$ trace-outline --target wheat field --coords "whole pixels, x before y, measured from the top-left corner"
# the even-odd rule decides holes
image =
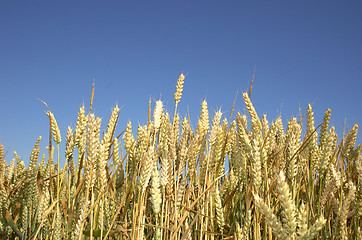
[[[15,152],[10,164],[5,162],[4,146],[0,144],[0,239],[175,239],[179,240],[190,239],[208,240],[219,239],[362,239],[361,221],[362,209],[362,144],[356,143],[358,128],[357,123],[341,137],[337,136],[335,128],[329,125],[331,110],[327,109],[322,123],[315,123],[312,106],[308,105],[305,114],[288,120],[285,130],[281,118],[268,122],[266,115],[259,117],[249,97],[250,92],[242,95],[248,115],[238,113],[225,117],[219,109],[211,118],[206,101],[202,102],[196,129],[192,129],[188,118],[179,116],[177,108],[181,99],[185,77],[182,73],[177,82],[175,96],[175,111],[167,113],[160,99],[153,108],[150,100],[147,125],[135,127],[130,121],[123,132],[115,131],[120,109],[116,106],[113,110],[105,131],[101,132],[101,119],[92,112],[93,92],[89,109],[80,108],[75,129],[68,128],[65,138],[61,135],[54,114],[48,110],[50,129],[49,141],[38,138],[32,150],[28,168]],[[59,144],[66,144],[65,153],[59,153]],[[46,154],[40,155],[40,142],[47,147],[43,149]]]

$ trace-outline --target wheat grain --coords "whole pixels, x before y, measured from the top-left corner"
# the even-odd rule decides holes
[[[153,116],[154,122],[153,127],[154,125],[155,132],[157,132],[158,131],[161,124],[161,122],[163,111],[163,104],[161,100],[157,100],[159,101],[156,101],[156,104]]]
[[[58,144],[60,144],[61,140],[61,136],[59,128],[53,113],[49,111],[46,112],[50,120],[51,127],[53,135],[53,140]]]
[[[156,166],[154,166],[152,173],[152,180],[150,192],[151,196],[152,207],[155,214],[157,215],[160,213],[160,209],[162,201],[161,193],[160,188],[160,184],[159,173]]]
[[[281,171],[278,177],[278,190],[280,202],[283,208],[283,218],[284,228],[286,232],[286,233],[289,237],[293,238],[294,235],[296,230],[296,208],[290,193],[283,171]]]
[[[183,89],[183,85],[185,77],[184,74],[181,74],[179,77],[178,81],[177,82],[176,89],[176,93],[174,95],[174,100],[176,104],[178,104],[181,98]]]
[[[209,128],[209,114],[206,100],[204,100],[201,105],[201,110],[200,117],[198,121],[197,128],[197,135],[201,137],[208,132]]]
[[[96,119],[94,114],[89,114],[88,120],[87,137],[87,143],[86,147],[87,159],[85,166],[85,172],[86,182],[85,187],[89,184],[89,188],[90,187],[94,185],[95,177],[95,166],[97,159],[99,144],[99,137],[101,120],[97,118],[98,119]]]
[[[262,126],[260,120],[252,103],[247,93],[243,93],[244,103],[245,101],[246,107],[251,117],[251,120],[252,132],[257,135],[259,134],[262,128]]]
[[[115,138],[113,142],[113,163],[115,167],[119,164],[120,156],[120,149],[119,151],[120,142],[118,142],[118,138]]]
[[[254,194],[254,199],[257,206],[260,211],[263,215],[265,215],[266,220],[271,227],[275,236],[278,238],[276,239],[286,239],[287,235],[286,235],[281,223],[277,218],[277,217],[272,211],[259,196],[258,194]]]
[[[327,110],[325,113],[321,127],[319,139],[319,145],[321,149],[323,149],[325,144],[328,142],[327,139],[329,125],[329,121],[331,116],[331,111],[332,110],[328,109]]]
[[[151,174],[155,164],[155,160],[154,162],[155,156],[154,147],[155,146],[151,145],[148,150],[146,154],[145,153],[144,158],[142,161],[143,165],[141,170],[139,183],[139,187],[141,190],[141,192],[145,192],[146,188],[148,187],[149,181],[151,177]]]
[[[215,186],[214,191],[215,209],[216,213],[216,217],[218,225],[221,231],[222,233],[224,228],[225,222],[223,210],[220,194],[219,190],[217,186]]]
[[[344,144],[341,152],[341,156],[343,159],[345,158],[349,159],[356,143],[357,134],[358,130],[358,124],[355,124],[348,134],[347,138]]]
[[[322,215],[321,217],[317,219],[317,220],[312,227],[308,230],[307,231],[300,239],[305,240],[309,240],[314,239],[314,238],[322,228],[325,225],[326,221]]]
[[[303,202],[302,202],[299,208],[299,213],[297,217],[297,222],[298,228],[297,232],[299,236],[304,236],[306,233],[308,229],[308,213],[306,207]]]

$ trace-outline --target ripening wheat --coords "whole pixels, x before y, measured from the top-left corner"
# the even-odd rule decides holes
[[[193,129],[188,119],[180,116],[177,110],[183,92],[185,77],[182,73],[178,79],[174,96],[175,106],[173,115],[169,113],[161,100],[157,101],[152,115],[150,106],[148,124],[135,126],[131,121],[117,128],[120,110],[117,106],[113,108],[107,127],[102,134],[102,120],[90,110],[87,115],[84,105],[80,108],[75,129],[68,127],[64,143],[54,114],[48,110],[53,145],[45,146],[39,136],[31,152],[30,163],[28,168],[16,153],[7,165],[4,146],[0,145],[0,239],[217,239],[361,239],[362,191],[362,144],[356,143],[358,123],[342,139],[337,136],[335,128],[330,126],[331,110],[327,109],[322,123],[315,123],[313,108],[309,105],[306,109],[306,120],[294,118],[290,119],[285,130],[281,118],[269,122],[266,115],[260,118],[247,92],[241,95],[250,116],[237,113],[235,119],[224,118],[221,110],[210,116],[206,99],[202,103],[197,128]],[[65,154],[59,154],[59,144],[65,144]],[[41,154],[41,149],[46,149],[49,154]],[[63,169],[59,162],[65,162]]]

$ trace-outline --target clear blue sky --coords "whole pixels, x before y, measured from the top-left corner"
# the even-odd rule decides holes
[[[174,108],[173,96],[177,79],[180,73],[188,74],[185,81],[183,96],[180,103],[180,114],[185,117],[188,107],[194,129],[200,110],[200,103],[206,97],[211,114],[219,108],[228,116],[237,90],[247,92],[255,65],[256,71],[252,100],[260,116],[265,113],[272,122],[280,113],[285,123],[299,114],[299,106],[305,114],[308,103],[313,105],[317,124],[321,123],[325,109],[332,108],[331,123],[336,126],[338,134],[342,132],[345,119],[347,129],[351,129],[354,123],[362,123],[362,1],[151,1],[0,1],[0,141],[9,152],[5,160],[9,163],[15,150],[26,163],[37,137],[42,136],[42,153],[46,151],[48,132],[48,120],[45,113],[46,108],[38,99],[45,101],[55,115],[61,130],[64,147],[67,125],[75,127],[78,109],[84,103],[88,108],[93,79],[96,85],[94,105],[95,113],[103,118],[102,129],[106,127],[111,110],[116,103],[122,106],[117,133],[122,132],[128,120],[132,120],[135,134],[137,123],[146,124],[148,100],[151,96],[154,102],[160,98],[172,113]],[[241,94],[238,94],[235,110],[245,112]],[[358,142],[362,140],[360,132]]]

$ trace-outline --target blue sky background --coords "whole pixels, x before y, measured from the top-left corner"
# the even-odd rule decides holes
[[[187,74],[182,98],[179,106],[180,114],[186,116],[188,108],[195,129],[202,99],[207,99],[211,114],[220,107],[228,117],[236,94],[239,89],[235,110],[246,113],[240,91],[248,91],[255,65],[256,72],[252,96],[252,101],[259,115],[266,113],[270,122],[281,115],[285,124],[293,117],[298,117],[300,107],[304,114],[308,103],[312,104],[316,118],[316,124],[321,123],[325,110],[332,108],[331,122],[341,135],[345,119],[347,129],[351,129],[354,123],[362,123],[362,1],[101,1],[0,1],[0,140],[8,154],[5,160],[9,163],[15,150],[27,164],[31,150],[38,136],[44,136],[41,143],[42,153],[46,151],[48,132],[48,120],[45,113],[46,108],[38,99],[45,101],[55,115],[61,130],[64,148],[67,126],[75,127],[78,108],[84,103],[88,109],[93,80],[96,86],[94,104],[95,113],[103,118],[102,129],[106,127],[112,108],[117,104],[122,107],[117,132],[122,132],[128,120],[133,122],[135,135],[138,122],[144,125],[147,121],[148,98],[152,97],[153,103],[161,97],[170,113],[174,110],[173,96],[177,79],[180,73]],[[360,133],[358,139],[359,144],[362,138]]]

